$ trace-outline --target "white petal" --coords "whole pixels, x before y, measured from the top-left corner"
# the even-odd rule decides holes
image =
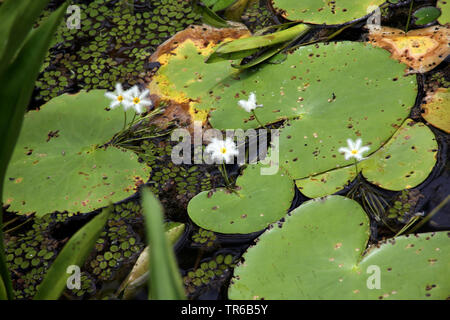
[[[112,101],[109,107],[112,109],[114,109],[120,105],[122,103],[120,102],[116,99],[115,101]]]
[[[340,147],[342,148],[339,148],[338,152],[343,153],[351,153],[351,150],[345,147]]]
[[[250,102],[252,104],[256,104],[256,96],[254,92],[251,92],[249,96],[248,102]]]
[[[355,143],[354,149],[359,150],[360,146],[361,148],[362,140],[359,138],[358,138]]]
[[[125,111],[127,111],[129,109],[134,107],[134,104],[128,101],[124,100],[122,103],[123,106]]]
[[[145,109],[144,106],[143,106],[140,104],[135,104],[134,107],[135,112],[138,114],[139,114],[143,113]]]
[[[123,92],[123,88],[121,84],[120,83],[116,83],[116,87],[115,85],[117,95],[121,95]]]
[[[143,91],[139,96],[139,97],[142,101],[148,94],[149,96],[150,91],[147,89]]]
[[[366,146],[364,146],[359,149],[359,153],[361,154],[370,150],[370,147]]]
[[[106,97],[112,100],[117,100],[117,95],[113,94],[115,93],[109,92],[107,92],[103,95]]]
[[[354,150],[355,149],[354,144],[354,143],[351,139],[347,139],[347,143],[350,150]]]
[[[251,105],[249,105],[248,101],[243,100],[239,100],[241,101],[238,101],[238,104],[247,112],[251,112]]]
[[[138,86],[134,85],[136,86],[134,86],[128,90],[126,92],[129,97],[131,97],[131,99],[136,98],[134,97],[139,97],[140,92]]]
[[[152,101],[150,100],[141,100],[139,104],[140,104],[144,106],[152,106]]]
[[[353,157],[353,154],[349,152],[346,152],[344,156],[346,161],[347,160],[348,160]]]

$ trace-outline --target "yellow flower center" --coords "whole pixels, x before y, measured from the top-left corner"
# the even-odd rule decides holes
[[[133,103],[135,104],[139,104],[140,100],[137,96],[136,98],[133,99]]]
[[[120,94],[117,98],[118,101],[121,102],[124,100],[123,96],[121,95]]]
[[[351,153],[355,155],[356,154],[358,153],[358,150],[352,150]]]
[[[223,154],[226,154],[227,150],[226,148],[221,148],[220,152]]]

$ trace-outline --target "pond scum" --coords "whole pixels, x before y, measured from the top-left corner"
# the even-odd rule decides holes
[[[305,8],[297,10],[297,0],[246,1],[243,7],[229,6],[213,11],[222,0],[189,1],[185,0],[75,0],[69,2],[81,8],[80,28],[68,29],[66,19],[59,24],[39,73],[28,110],[44,110],[55,98],[71,102],[69,94],[89,95],[112,91],[118,83],[128,89],[136,85],[153,89],[150,93],[158,112],[148,120],[158,123],[151,136],[135,135],[133,143],[94,147],[116,148],[135,154],[149,180],[136,183],[136,192],[144,183],[164,207],[166,221],[184,222],[186,230],[176,241],[175,250],[186,297],[190,299],[208,298],[221,299],[315,299],[324,297],[314,289],[305,293],[294,286],[297,277],[313,287],[315,274],[300,262],[309,259],[310,250],[330,254],[325,263],[337,265],[328,282],[339,282],[326,298],[362,299],[417,298],[446,299],[450,291],[450,282],[445,277],[449,264],[448,252],[449,172],[447,163],[450,70],[442,52],[448,53],[448,46],[439,51],[431,71],[402,77],[385,51],[355,45],[369,38],[365,27],[367,11],[363,4],[342,8],[333,4],[329,15],[316,8],[316,1],[305,1]],[[310,78],[305,65],[329,63],[356,52],[379,62],[394,79],[364,79],[372,89],[397,85],[398,105],[376,116],[382,137],[364,131],[364,110],[335,117],[338,124],[343,123],[361,143],[368,144],[359,162],[345,162],[337,150],[346,144],[335,145],[332,136],[318,147],[316,132],[327,132],[328,125],[308,124],[309,108],[321,99],[330,107],[352,83],[328,90],[329,76],[341,66],[320,70]],[[32,299],[56,258],[70,238],[100,212],[99,204],[94,211],[85,213],[62,211],[20,215],[27,210],[15,212],[4,198],[3,226],[6,264],[11,274],[14,299]],[[281,129],[281,147],[289,156],[282,155],[280,172],[273,177],[256,177],[257,166],[174,164],[171,159],[174,145],[169,134],[181,123],[176,119],[181,115],[189,127],[197,116],[205,127],[267,127]],[[64,290],[61,299],[122,299],[117,290],[147,246],[144,213],[138,192],[128,197],[113,204],[108,220],[81,268],[81,288]],[[371,1],[381,6],[381,25],[402,29],[407,19],[410,28],[440,27],[449,41],[448,5],[440,1],[419,1],[410,8],[411,1]],[[361,277],[370,261],[389,271],[405,268],[404,261],[417,259],[395,245],[396,241],[406,248],[418,247],[416,255],[425,257],[416,264],[424,268],[423,280],[413,280],[414,271],[403,273],[407,280],[421,289],[410,294],[408,285],[390,288],[377,295],[359,285],[366,282]],[[332,27],[306,29],[305,33],[295,35],[276,45],[263,39],[244,55],[235,48],[228,53],[222,41],[243,40],[285,31],[300,21]],[[277,70],[293,81],[301,80],[294,73],[304,67],[305,79],[293,94],[286,79],[276,96],[264,95],[258,81],[278,77]],[[239,99],[247,99],[255,88],[264,104],[256,112],[261,119],[231,109]],[[33,26],[40,27],[64,1],[52,0]],[[281,273],[266,260],[282,247],[287,253],[278,256],[279,269],[292,270],[290,274]],[[437,6],[441,15],[430,9],[435,18],[420,25],[422,17],[418,9]],[[276,107],[277,103],[295,95],[296,108]],[[325,270],[323,259],[312,254],[311,265],[318,270]],[[141,286],[130,298],[146,298],[148,288]],[[283,69],[283,62],[294,63],[294,53],[306,62]],[[237,211],[252,208],[265,213],[252,217]],[[295,226],[313,226],[323,234],[320,239],[307,227],[298,232]],[[407,238],[408,231],[428,232],[417,239]],[[315,130],[312,137],[303,134],[303,123]],[[279,194],[294,201],[273,204]],[[330,39],[347,42],[345,46],[334,43],[316,44]],[[18,177],[6,177],[4,181],[22,183]],[[50,131],[48,139],[58,139],[58,131]],[[303,167],[296,162],[303,157],[310,157]],[[380,104],[390,103],[390,97],[380,97]],[[382,47],[388,51],[402,49],[401,43],[393,48]],[[344,256],[332,256],[343,246]],[[340,284],[345,277],[349,277],[350,286]],[[334,227],[326,226],[325,220],[335,221]],[[245,76],[240,79],[235,73],[239,68]],[[285,293],[277,292],[284,284],[288,287]],[[353,263],[351,272],[343,267]],[[372,69],[370,77],[380,76]],[[223,80],[214,79],[216,71]],[[345,253],[349,246],[356,252]],[[399,118],[389,119],[389,112]],[[247,187],[255,193],[245,194]],[[306,113],[298,112],[305,105]],[[351,158],[351,148],[345,152]]]

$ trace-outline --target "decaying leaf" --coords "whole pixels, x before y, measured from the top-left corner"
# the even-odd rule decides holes
[[[369,34],[369,41],[374,45],[385,49],[392,53],[391,57],[400,61],[406,64],[410,67],[409,73],[422,73],[427,72],[433,69],[443,61],[450,53],[450,48],[449,44],[450,36],[450,32],[448,28],[439,26],[433,26],[428,28],[413,30],[406,33],[402,30],[388,27],[375,28],[371,28]]]
[[[422,106],[423,112],[422,116],[425,120],[432,125],[446,132],[446,133],[450,133],[450,92],[449,88],[438,88],[437,90],[429,93],[426,98],[426,103]]]
[[[200,54],[204,55],[205,59],[213,52],[214,48],[217,44],[249,36],[251,35],[247,28],[222,28],[220,29],[205,25],[201,26],[192,26],[185,30],[181,31],[161,45],[150,58],[150,62],[156,62],[163,66],[167,65],[168,62],[184,44],[189,43],[197,48]],[[209,113],[196,110],[191,106],[192,100],[181,93],[177,93],[175,89],[165,77],[164,75],[156,74],[153,78],[149,86],[152,96],[153,101],[158,105],[160,101],[165,101],[168,105],[164,113],[159,120],[163,121],[178,119],[183,123],[187,125],[191,124],[191,119],[205,121]],[[180,73],[184,70],[178,70]]]

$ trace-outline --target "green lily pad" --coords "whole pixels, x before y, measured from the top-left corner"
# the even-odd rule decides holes
[[[422,123],[417,123],[409,118],[387,143],[369,157],[358,164],[358,172],[362,171],[365,178],[372,183],[382,188],[395,191],[399,191],[405,189],[414,188],[425,180],[431,172],[436,162],[438,146],[434,135],[430,129]],[[314,198],[332,194],[343,189],[347,184],[355,178],[356,174],[354,164],[350,166],[328,171],[328,172],[295,181],[297,186],[303,194],[311,198]]]
[[[441,11],[441,15],[438,20],[438,22],[442,25],[449,24],[450,22],[450,1],[448,0],[438,0],[437,2],[437,6]]]
[[[333,129],[341,128],[346,140],[350,133],[356,132],[365,126],[371,129],[363,133],[370,135],[378,145],[392,135],[395,130],[392,125],[401,123],[407,116],[416,96],[416,80],[412,77],[404,77],[405,66],[389,58],[389,52],[363,43],[351,42],[343,42],[302,47],[290,54],[284,62],[279,64],[265,64],[240,72],[230,66],[228,60],[207,65],[204,60],[212,51],[214,47],[201,48],[193,41],[187,40],[178,44],[176,48],[161,56],[158,60],[162,65],[150,84],[151,92],[159,94],[161,98],[189,104],[191,117],[196,120],[206,120],[209,114],[209,122],[216,129],[256,128],[260,125],[252,115],[241,108],[238,103],[242,99],[247,100],[252,91],[256,94],[257,103],[264,106],[255,110],[259,120],[266,124],[276,122],[283,119],[301,119],[301,125],[330,131],[328,118],[337,117],[334,122]],[[321,121],[320,125],[315,125],[315,121]],[[323,114],[327,114],[327,119],[323,119]]]
[[[388,143],[371,157],[360,164],[364,176],[368,181],[385,189],[398,191],[415,187],[425,180],[431,172],[436,162],[438,147],[435,137],[431,130],[425,124],[415,122],[409,119],[404,124],[396,133]]]
[[[293,21],[301,21],[306,23],[317,24],[336,25],[362,18],[370,13],[374,10],[374,7],[378,6],[385,2],[385,0],[360,0],[356,1],[352,0],[338,0],[328,1],[304,0],[300,1],[296,0],[273,0],[273,7],[287,19]]]
[[[349,183],[356,177],[356,171],[354,166],[347,167],[331,170],[322,174],[317,175],[295,181],[297,188],[306,196],[310,198],[316,198],[325,196],[330,195],[342,190]],[[358,167],[358,173],[360,170]]]
[[[436,20],[441,15],[441,11],[435,7],[431,6],[426,6],[428,7],[423,7],[414,12],[414,14],[413,14],[416,19],[415,24],[418,25],[423,25],[428,24]]]
[[[235,267],[234,276],[228,294],[230,299],[446,299],[450,291],[450,282],[447,274],[450,258],[448,247],[448,232],[427,233],[413,236],[402,236],[388,242],[371,247],[366,252],[366,247],[370,234],[369,219],[357,202],[341,196],[332,196],[322,200],[312,200],[305,203],[291,213],[281,227],[275,226],[262,234],[255,246],[249,248],[243,256],[245,262]]]
[[[106,111],[110,101],[104,97],[105,90],[96,90],[73,95],[63,95],[51,100],[38,111],[31,111],[26,114],[21,132],[6,174],[3,204],[10,204],[10,210],[23,214],[36,213],[37,217],[53,211],[65,211],[85,213],[103,207],[109,203],[121,200],[135,193],[138,186],[148,178],[149,173],[144,164],[138,163],[135,153],[111,146],[103,147],[123,126],[123,111],[118,109]],[[129,110],[128,119],[132,116],[133,111]]]
[[[256,164],[254,165],[249,165],[244,171],[242,176],[238,177],[236,184],[236,188],[232,191],[225,188],[200,193],[189,202],[188,207],[188,212],[191,219],[202,228],[222,233],[237,233],[244,234],[258,231],[263,229],[272,223],[278,220],[285,215],[291,204],[294,194],[294,182],[281,168],[276,175],[261,175],[262,164]]]

